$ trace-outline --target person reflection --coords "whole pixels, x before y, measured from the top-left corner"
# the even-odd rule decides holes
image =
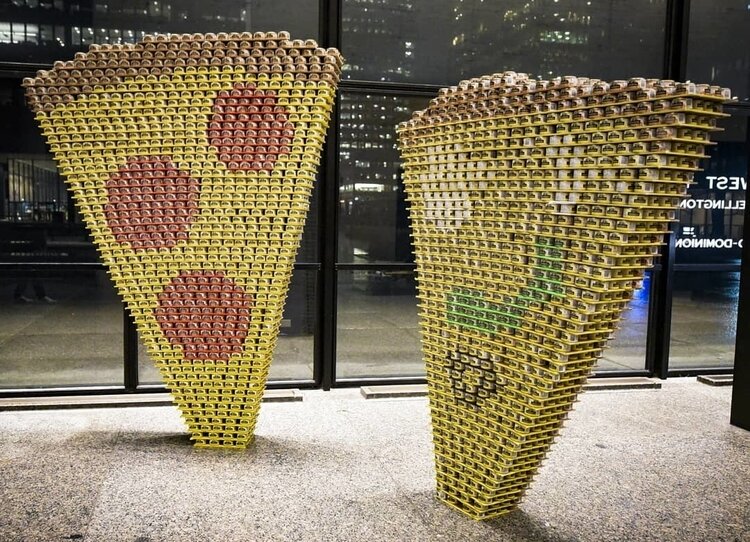
[[[10,257],[12,261],[39,261],[43,259],[46,245],[46,233],[44,229],[35,225],[25,224],[16,224],[8,226],[11,241],[7,246],[3,246]],[[14,302],[23,304],[38,301],[51,304],[57,301],[47,294],[40,272],[36,270],[23,269],[18,273],[13,294]]]
[[[14,292],[14,301],[17,303],[30,303],[34,302],[34,298],[28,297],[26,294],[30,283],[31,283],[36,300],[47,303],[52,304],[56,303],[56,300],[47,295],[47,294],[43,283],[38,276],[26,274],[18,280]]]

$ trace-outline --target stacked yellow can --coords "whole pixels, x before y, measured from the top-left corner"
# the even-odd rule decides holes
[[[429,106],[398,127],[417,261],[423,352],[427,369],[439,498],[477,520],[507,513],[518,505],[646,270],[650,266],[705,151],[730,90],[707,85],[638,78],[610,83],[571,76],[543,82],[510,71],[467,81],[441,91]]]
[[[139,331],[185,419],[196,446],[245,447],[251,441],[282,316],[283,307],[334,100],[342,59],[337,50],[318,48],[314,41],[291,40],[286,32],[146,36],[142,43],[91,46],[90,50],[24,81],[28,101],[116,286],[134,318]]]

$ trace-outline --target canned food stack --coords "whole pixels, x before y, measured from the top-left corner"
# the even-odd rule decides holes
[[[576,77],[537,80],[520,73],[504,72],[466,81],[445,90],[398,128],[416,256],[423,352],[428,378],[439,499],[475,519],[488,519],[508,512],[518,505],[612,334],[646,268],[650,267],[694,175],[730,92],[720,87],[642,78],[609,82]]]
[[[88,51],[24,81],[27,98],[97,248],[149,351],[182,413],[196,446],[244,448],[251,442],[321,152],[332,109],[342,61],[338,50],[319,48],[313,40],[292,40],[287,32],[152,35],[137,44],[92,45]]]

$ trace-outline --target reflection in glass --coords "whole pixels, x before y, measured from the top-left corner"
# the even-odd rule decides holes
[[[13,270],[1,269],[0,277],[0,388],[50,386],[123,385],[123,324],[122,305],[105,271],[81,270],[71,271]]]
[[[733,365],[736,334],[737,310],[740,272],[676,272],[673,297],[670,356],[669,365],[670,369],[695,367],[729,367]]]
[[[57,25],[55,25],[55,44],[59,46],[64,47],[66,44],[65,31],[65,27]]]
[[[0,387],[123,384],[123,348],[122,305],[105,271],[55,269],[28,267],[2,267],[0,279]],[[75,209],[54,163],[46,148],[32,115],[25,104],[19,78],[0,78],[0,262],[13,264],[97,262],[98,256]]]
[[[609,344],[602,357],[598,362],[595,371],[621,370],[645,370],[649,306],[651,286],[651,272],[647,272],[641,286],[635,290],[633,297],[624,313],[616,331],[613,339]]]
[[[661,76],[666,0],[605,1],[573,0],[506,0],[499,2],[480,0],[437,0],[430,2],[394,2],[387,0],[344,0],[342,11],[342,48],[349,65],[343,76],[352,79],[379,81],[401,81],[441,84],[453,84],[462,79],[508,70],[548,77],[560,75],[584,75],[607,79],[627,78],[632,76],[657,77]]]
[[[42,139],[33,116],[24,103],[23,92],[18,78],[0,78],[0,261],[17,263],[42,262],[98,262],[99,258],[55,164]]]
[[[313,263],[318,262],[319,236],[319,207],[318,202],[320,197],[321,183],[318,178],[313,189],[310,201],[310,206],[306,217],[305,224],[296,259],[296,263]]]
[[[379,376],[418,376],[424,374],[419,339],[419,328],[414,273],[409,271],[339,271],[337,327],[337,349],[338,377],[355,378]],[[626,370],[643,370],[645,366],[651,273],[647,273],[642,286],[636,290],[619,326],[614,339],[608,346],[595,371]]]
[[[48,44],[54,41],[54,27],[51,25],[40,25],[40,38],[44,44]]]
[[[7,44],[12,43],[12,35],[11,24],[7,22],[0,22],[0,44]]]
[[[747,0],[713,0],[709,2],[691,2],[690,7],[690,20],[687,50],[687,77],[693,81],[708,82],[730,88],[735,96],[745,100],[750,98],[750,32],[750,11]]]
[[[339,105],[340,130],[339,137],[339,215],[338,257],[340,262],[380,262],[384,261],[411,262],[413,257],[410,241],[407,209],[400,172],[400,158],[396,146],[395,128],[398,123],[409,119],[413,111],[427,106],[429,98],[353,93],[343,93]]]
[[[33,24],[26,24],[26,42],[37,45],[39,41],[39,25]]]
[[[425,376],[420,347],[415,280],[413,271],[402,271],[381,270],[377,271],[338,271],[337,347],[337,378],[352,378],[386,376]]]
[[[89,45],[94,43],[94,32],[93,28],[89,27],[82,27],[82,36],[81,41],[82,45]]]
[[[294,270],[282,320],[281,327],[269,374],[269,380],[312,380],[315,342],[314,335],[316,328],[317,306],[316,270]],[[141,384],[162,384],[161,378],[145,347],[139,342],[138,358],[139,362],[139,379]]]
[[[56,29],[54,42],[44,39],[39,40],[39,24],[50,23],[49,9],[20,9],[0,6],[0,19],[11,20],[5,17],[22,17],[23,22],[15,23],[6,30],[0,22],[0,44],[13,44],[2,49],[2,60],[6,62],[29,62],[50,64],[56,60],[72,59],[75,51],[85,51],[90,43],[118,43],[122,35],[125,42],[141,39],[144,33],[169,33],[267,31],[288,30],[295,39],[317,38],[318,32],[318,0],[197,0],[130,2],[106,0],[93,0],[86,2],[66,2],[68,8],[60,34]],[[65,32],[69,32],[71,47],[65,48]],[[26,7],[32,7],[28,1]]]
[[[12,44],[23,44],[25,36],[25,27],[24,23],[16,22],[12,23],[11,22],[12,40]]]
[[[701,162],[702,171],[695,172],[695,184],[691,186],[689,192],[690,198],[680,201],[679,226],[676,239],[676,262],[681,263],[738,263],[741,257],[741,242],[743,234],[746,185],[746,177],[748,169],[747,140],[747,117],[735,112],[732,117],[721,120],[720,125],[725,131],[716,133],[717,145],[707,147],[706,151],[709,157]]]

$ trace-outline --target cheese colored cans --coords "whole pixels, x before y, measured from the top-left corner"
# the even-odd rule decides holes
[[[244,447],[251,443],[324,139],[333,105],[342,59],[337,50],[320,48],[311,40],[292,40],[285,32],[146,36],[140,44],[98,45],[24,81],[27,98],[103,260],[165,382],[180,409],[197,447]]]
[[[550,448],[585,381],[603,351],[646,268],[651,265],[702,158],[730,91],[714,86],[638,78],[610,83],[571,76],[543,82],[512,71],[469,80],[441,91],[428,107],[397,128],[417,264],[423,354],[427,370],[439,499],[475,519],[488,519],[515,509]]]

